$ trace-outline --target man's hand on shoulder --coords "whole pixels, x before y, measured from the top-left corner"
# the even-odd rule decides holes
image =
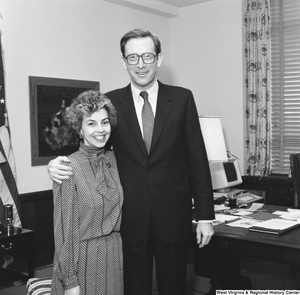
[[[68,163],[71,161],[65,156],[60,156],[50,161],[47,166],[48,173],[51,179],[59,184],[63,183],[62,182],[62,180],[69,179],[70,176],[73,175],[71,167],[65,165],[64,163]]]

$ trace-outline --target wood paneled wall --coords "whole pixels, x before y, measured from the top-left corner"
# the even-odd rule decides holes
[[[53,219],[53,197],[52,190],[48,190],[46,191],[41,191],[32,193],[22,194],[19,196],[21,204],[21,215],[22,227],[28,229],[34,230],[35,236],[35,266],[38,267],[44,265],[51,264],[53,259],[54,249],[54,242]]]

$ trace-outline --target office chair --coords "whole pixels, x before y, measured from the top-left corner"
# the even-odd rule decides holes
[[[294,207],[296,208],[300,208],[300,153],[295,153],[297,154],[291,154],[290,157],[290,166],[292,178],[293,187],[294,195]]]

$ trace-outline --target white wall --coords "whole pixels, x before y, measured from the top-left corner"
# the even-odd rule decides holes
[[[161,40],[164,59],[158,78],[167,83],[179,85],[192,89],[197,103],[199,114],[212,115],[220,115],[223,123],[228,149],[242,159],[243,155],[243,123],[242,112],[243,108],[242,37],[242,0],[216,0],[180,9],[180,17],[170,19],[99,0],[0,0],[0,12],[3,17],[0,21],[6,76],[6,98],[14,152],[17,166],[17,182],[19,193],[24,193],[51,189],[52,185],[46,170],[46,166],[31,166],[31,155],[28,76],[38,76],[99,81],[102,92],[125,86],[130,80],[122,66],[120,56],[119,41],[123,34],[136,27],[143,27],[157,34]]]
[[[29,89],[28,76],[38,76],[85,80],[100,81],[100,89],[104,92],[124,86],[129,82],[128,74],[122,66],[119,45],[120,38],[128,31],[137,27],[143,27],[159,34],[166,54],[164,61],[166,67],[162,67],[161,80],[167,80],[166,72],[169,53],[169,23],[167,18],[139,11],[98,0],[0,0],[0,11],[3,19],[0,19],[6,76],[6,98],[12,138],[12,144],[17,166],[17,184],[19,193],[24,193],[50,189],[52,185],[46,170],[46,166],[31,166],[30,124],[29,113]]]
[[[199,115],[213,115],[221,117],[227,148],[232,153],[239,158],[242,171],[244,166],[243,129],[243,41],[242,33],[243,29],[243,12],[241,0],[215,0],[181,9],[179,18],[172,18],[170,22],[170,42],[172,83],[181,85],[192,89],[197,104]]]

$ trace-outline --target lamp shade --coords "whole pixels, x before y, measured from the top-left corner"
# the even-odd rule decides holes
[[[228,160],[227,152],[224,137],[221,121],[221,117],[201,116],[199,117],[202,134],[205,144],[207,154],[209,162],[227,162]]]

